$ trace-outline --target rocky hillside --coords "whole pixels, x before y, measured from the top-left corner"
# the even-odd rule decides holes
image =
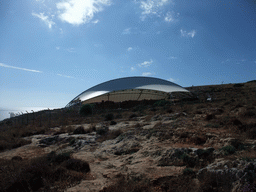
[[[172,103],[160,101],[152,105],[139,105],[130,109],[120,109],[116,110],[110,109],[95,110],[92,115],[82,116],[75,110],[52,111],[49,122],[47,111],[26,123],[17,120],[13,121],[9,120],[1,122],[0,137],[0,191],[65,191],[69,192],[88,191],[114,192],[119,191],[152,191],[156,192],[175,191],[256,191],[256,81],[246,82],[248,83],[191,87],[187,88],[198,98],[193,101],[180,100]]]

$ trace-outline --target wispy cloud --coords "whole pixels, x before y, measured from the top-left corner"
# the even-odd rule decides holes
[[[153,62],[152,58],[150,61],[145,61],[142,63],[138,64],[139,67],[146,67],[150,66]]]
[[[168,58],[174,60],[178,58],[174,56],[170,56],[172,57],[170,57]]]
[[[40,13],[38,14],[33,12],[32,15],[40,19],[47,25],[48,25],[48,26],[51,30],[52,26],[56,23],[52,21],[49,17],[44,15],[44,13]]]
[[[61,74],[56,74],[59,76],[67,78],[71,78],[76,79],[74,77]]]
[[[82,0],[84,1],[78,0],[65,0],[67,1],[57,3],[56,6],[59,12],[59,18],[64,22],[71,23],[69,24],[75,25],[79,25],[90,22],[93,18],[96,13],[103,11],[103,7],[109,5],[110,5],[110,0]]]
[[[141,20],[145,20],[146,17],[150,15],[158,15],[160,10],[161,10],[161,8],[169,2],[171,1],[169,0],[147,0],[145,1],[140,1],[140,7],[142,10]]]
[[[32,72],[39,73],[44,73],[41,71],[31,69],[23,68],[12,66],[1,63],[0,62],[0,67],[10,68],[20,70]]]
[[[181,36],[184,37],[189,37],[193,38],[195,36],[196,32],[197,31],[193,30],[189,32],[186,31],[181,29],[180,32],[181,32]]]
[[[174,19],[173,15],[169,12],[168,12],[165,17],[164,20],[167,22],[173,22],[174,20]]]
[[[72,53],[76,52],[75,49],[76,48],[70,48],[66,50],[71,53]]]
[[[137,69],[135,67],[131,67],[131,71],[135,71]]]
[[[59,50],[60,48],[61,47],[56,47],[56,50]]]
[[[129,51],[130,51],[134,48],[130,47],[126,50]]]
[[[176,82],[176,80],[172,78],[167,79],[172,82]]]
[[[153,74],[150,72],[144,72],[143,71],[142,76],[151,76]]]
[[[127,35],[131,34],[131,28],[127,28],[125,29],[124,29],[122,33],[123,35]]]
[[[92,21],[92,23],[96,24],[100,21],[99,20],[96,20]]]

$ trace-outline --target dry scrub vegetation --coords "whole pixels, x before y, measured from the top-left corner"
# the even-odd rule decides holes
[[[158,101],[150,104],[146,103],[132,103],[125,109],[114,109],[105,105],[104,108],[97,106],[93,106],[84,113],[79,112],[80,108],[70,108],[58,110],[49,110],[17,117],[0,122],[0,152],[5,152],[32,143],[27,137],[35,135],[48,135],[55,139],[61,134],[74,135],[96,135],[95,143],[99,145],[107,141],[116,139],[120,142],[128,138],[134,138],[130,135],[146,138],[146,140],[155,140],[159,144],[173,146],[176,151],[163,152],[159,151],[152,153],[146,151],[140,152],[146,157],[159,157],[157,167],[168,167],[172,166],[185,167],[180,175],[174,176],[166,176],[151,180],[145,175],[135,176],[129,173],[117,175],[109,186],[102,186],[101,192],[124,192],[169,191],[199,191],[256,191],[256,168],[254,164],[256,157],[256,81],[246,82],[248,83],[191,87],[187,88],[198,98],[194,100],[180,100],[175,103],[163,101]],[[74,151],[66,152],[59,150],[30,159],[24,159],[19,156],[15,156],[11,159],[0,159],[0,191],[62,191],[78,184],[84,180],[90,180],[94,170],[90,166],[88,162],[73,157]],[[243,169],[245,176],[238,181],[232,173],[223,171],[204,172],[206,167],[212,164],[218,160],[238,163],[233,168],[239,168],[240,163],[247,166]],[[136,154],[142,148],[139,144],[130,149],[114,152],[115,156],[133,158],[129,155]],[[120,129],[108,129],[122,123],[123,127],[131,122],[135,122],[130,130]],[[77,146],[78,139],[74,136],[67,141],[69,146]],[[82,124],[91,124],[86,129]],[[53,131],[53,127],[59,127],[58,131]],[[96,151],[96,144],[90,151]],[[226,170],[222,167],[215,170]],[[102,157],[101,161],[108,159]]]

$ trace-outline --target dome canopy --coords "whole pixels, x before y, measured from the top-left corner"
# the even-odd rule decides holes
[[[169,98],[171,92],[177,92],[190,92],[189,91],[174,83],[169,81],[157,78],[147,77],[127,77],[125,78],[121,78],[108,81],[97,85],[83,92],[73,99],[67,106],[72,106],[78,102],[89,103],[94,103],[103,101],[109,101],[120,102],[130,100],[138,100],[136,101],[145,100],[150,100],[148,99],[156,100],[165,99]]]

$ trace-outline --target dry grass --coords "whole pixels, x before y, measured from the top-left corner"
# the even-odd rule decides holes
[[[90,169],[88,163],[83,161],[74,159],[68,154],[62,154],[50,153],[50,154],[40,157],[25,161],[21,160],[20,161],[14,160],[6,160],[0,159],[0,192],[11,191],[62,191],[66,188],[71,185],[77,184],[80,180],[85,179],[85,175]]]
[[[97,140],[97,142],[102,142],[107,140],[111,140],[116,138],[124,132],[120,129],[116,129],[118,130],[110,130],[106,132],[106,134],[101,135]]]

